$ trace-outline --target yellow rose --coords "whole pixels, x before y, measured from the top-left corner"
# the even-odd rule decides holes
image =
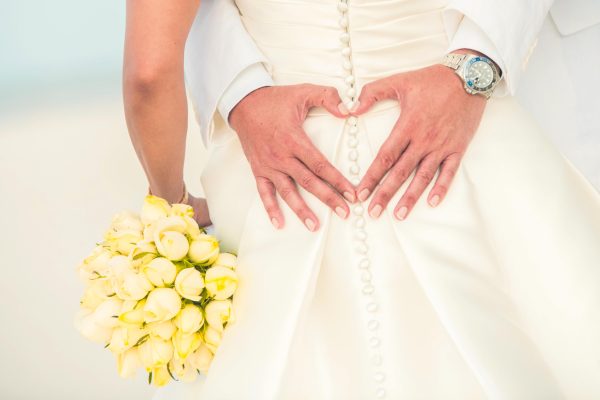
[[[212,327],[220,332],[223,332],[223,328],[225,323],[235,321],[234,316],[232,308],[232,304],[231,300],[227,299],[228,300],[214,300],[208,303],[205,308],[206,322]]]
[[[94,310],[97,306],[110,297],[115,293],[112,285],[109,279],[105,278],[92,280],[88,283],[81,300],[81,306],[88,309]]]
[[[134,376],[138,368],[142,366],[137,348],[132,348],[122,353],[117,355],[117,370],[119,375],[123,378],[129,378]]]
[[[144,306],[144,319],[146,323],[159,322],[167,321],[174,317],[180,310],[182,305],[181,298],[173,288],[155,288],[149,293]]]
[[[164,340],[170,340],[175,332],[176,331],[176,327],[172,320],[161,322],[147,324],[145,329],[150,333],[150,335],[156,336]]]
[[[235,269],[237,266],[237,258],[234,254],[228,253],[220,253],[214,263],[213,266],[221,266],[226,267],[231,269]]]
[[[128,256],[133,268],[137,269],[141,266],[149,263],[153,259],[157,257],[158,252],[155,245],[150,241],[142,240],[136,244]]]
[[[110,228],[104,235],[104,240],[103,244],[109,246],[111,251],[120,253],[124,255],[128,255],[138,242],[144,240],[142,229],[138,230],[135,229],[121,230],[116,231]]]
[[[141,221],[145,226],[161,218],[168,216],[171,208],[168,202],[164,199],[157,196],[151,195],[147,195],[145,198],[143,203],[140,218],[141,216]]]
[[[194,211],[192,206],[186,204],[180,203],[175,203],[177,204],[172,204],[171,209],[169,213],[169,216],[177,216],[182,217],[186,216],[193,217],[194,215]]]
[[[134,327],[131,328],[127,327],[119,327],[114,329],[108,346],[106,347],[115,354],[120,354],[134,346],[143,336],[147,334],[145,330]]]
[[[136,231],[141,232],[143,229],[143,225],[140,218],[137,214],[130,211],[124,211],[116,214],[112,217],[110,228],[108,229],[116,232],[121,231]]]
[[[198,331],[204,322],[204,318],[201,310],[197,305],[189,304],[184,307],[174,319],[174,323],[179,330],[184,333],[193,333]]]
[[[162,219],[158,221],[154,229],[153,236],[154,242],[159,253],[170,260],[175,261],[181,260],[187,253],[189,249],[189,243],[185,233],[187,226],[185,221],[182,217],[174,216],[170,216]]]
[[[210,351],[214,354],[221,342],[222,337],[222,333],[217,330],[208,324],[204,332],[204,342]]]
[[[147,370],[166,365],[171,359],[173,355],[174,349],[171,341],[166,341],[154,336],[149,336],[143,343],[138,346],[140,359],[142,364]]]
[[[219,266],[214,266],[207,270],[204,278],[205,280],[205,285],[209,295],[214,295],[214,300],[224,300],[232,296],[237,288],[238,281],[237,274],[230,268]]]
[[[171,372],[176,378],[179,382],[193,382],[197,378],[198,374],[189,361],[179,359],[178,357],[174,356],[169,364],[169,368]]]
[[[141,326],[144,322],[144,313],[143,309],[145,304],[145,299],[138,301],[126,301],[124,306],[119,317],[119,321],[125,325],[136,326]],[[133,307],[131,307],[131,303],[133,303]]]
[[[172,340],[175,350],[176,355],[181,359],[186,359],[186,357],[197,349],[200,345],[202,341],[202,335],[199,333],[185,333],[179,330],[177,330],[173,336]]]
[[[161,387],[167,385],[170,381],[170,375],[168,371],[167,366],[163,366],[155,368],[151,369],[152,375],[152,385],[156,387]]]
[[[202,233],[198,224],[194,218],[188,216],[184,216],[182,217],[186,223],[186,228],[185,233],[193,240],[194,240],[199,237]]]
[[[204,286],[204,281],[200,272],[191,266],[182,270],[178,273],[175,282],[175,288],[181,296],[187,299],[195,301],[199,301],[201,297],[200,295]]]
[[[208,265],[213,263],[219,255],[219,244],[215,237],[205,234],[200,234],[190,243],[189,247],[188,256],[192,262],[204,265]]]
[[[78,267],[78,272],[81,279],[85,282],[107,276],[109,271],[109,262],[113,255],[114,254],[103,246],[97,245],[93,250],[89,256],[84,259]]]
[[[123,306],[123,301],[115,297],[111,297],[103,302],[97,307],[93,313],[93,317],[95,321],[99,326],[109,328],[115,328],[119,325],[118,316]]]
[[[211,363],[213,358],[213,354],[207,346],[203,342],[198,349],[189,355],[187,359],[193,368],[199,370],[202,374],[207,374]]]
[[[173,283],[177,272],[176,267],[169,259],[162,257],[155,258],[142,268],[144,273],[151,283],[158,287],[162,287]]]
[[[75,318],[75,326],[82,336],[93,342],[105,344],[109,341],[112,335],[113,328],[102,326],[99,325],[96,320],[93,311],[85,309],[80,309]]]

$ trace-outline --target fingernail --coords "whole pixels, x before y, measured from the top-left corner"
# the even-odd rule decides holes
[[[435,195],[431,198],[430,203],[430,204],[432,207],[436,207],[439,203],[440,201],[440,197],[439,195]]]
[[[367,199],[370,193],[370,190],[366,188],[359,193],[358,197],[360,201],[363,201]]]
[[[349,110],[344,103],[339,103],[338,108],[341,114],[346,115],[348,115],[350,111]]]
[[[347,217],[347,214],[346,210],[339,206],[335,208],[335,211],[337,215],[344,219]]]
[[[353,203],[355,201],[355,197],[353,193],[347,191],[343,193],[343,196],[349,201]]]
[[[404,220],[408,212],[408,210],[406,206],[403,206],[397,211],[396,216],[399,220]]]
[[[304,220],[305,224],[310,231],[314,231],[315,229],[315,223],[312,219],[308,218]]]
[[[370,216],[373,218],[377,218],[380,216],[383,209],[381,205],[377,204],[375,207],[374,206],[370,212]]]
[[[280,226],[279,222],[277,218],[273,217],[272,219],[271,217],[271,221],[273,225],[277,230],[278,228],[279,230]]]
[[[355,112],[358,108],[360,106],[360,102],[358,100],[356,101],[355,101],[353,105],[349,110],[350,113]]]

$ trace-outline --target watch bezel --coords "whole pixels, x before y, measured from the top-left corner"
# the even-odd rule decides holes
[[[489,96],[501,78],[499,71],[495,64],[488,58],[484,56],[474,55],[469,55],[469,57],[464,60],[460,69],[460,75],[464,83],[465,90],[472,94],[483,94]],[[472,81],[467,78],[467,73],[470,67],[475,63],[480,61],[488,64],[492,68],[493,72],[493,78],[491,83],[487,86],[483,88],[477,88]]]

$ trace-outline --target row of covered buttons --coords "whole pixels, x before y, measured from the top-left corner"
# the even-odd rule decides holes
[[[372,349],[371,360],[375,368],[373,377],[376,384],[375,394],[377,398],[383,398],[387,395],[383,385],[385,378],[384,372],[380,369],[383,361],[380,349],[381,341],[377,334],[380,323],[374,316],[379,307],[374,298],[374,288],[372,281],[371,262],[368,255],[369,249],[367,240],[368,236],[364,228],[366,223],[364,216],[364,206],[361,202],[354,205],[352,209],[353,217],[354,235],[357,253],[359,254],[358,265],[360,272],[360,278],[363,284],[361,290],[369,299],[365,309],[371,316],[367,323],[367,328],[370,332],[368,343]],[[343,102],[348,109],[352,109],[356,102],[355,78],[353,69],[351,41],[349,30],[348,0],[339,0],[337,7],[340,14],[339,24],[343,31],[340,36],[342,61],[345,86],[343,96]],[[351,115],[347,120],[347,130],[348,134],[347,143],[349,149],[348,158],[350,162],[349,171],[352,183],[356,185],[360,182],[360,168],[358,162],[359,155],[358,150],[358,135],[359,131],[357,118]]]

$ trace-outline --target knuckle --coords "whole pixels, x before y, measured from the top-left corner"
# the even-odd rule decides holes
[[[289,185],[285,185],[285,186],[280,187],[278,191],[279,191],[281,197],[285,200],[289,199],[292,194],[293,190],[292,189]]]
[[[388,170],[393,166],[396,160],[396,159],[393,154],[389,151],[385,150],[386,151],[381,151],[378,157],[379,163],[382,167]]]
[[[434,175],[434,172],[428,169],[425,169],[417,171],[416,176],[416,178],[424,182],[428,182],[432,180]]]
[[[327,163],[321,160],[316,162],[315,162],[313,166],[313,171],[316,175],[321,176],[327,171],[328,167]]]
[[[312,175],[308,174],[305,174],[300,177],[299,182],[303,188],[304,187],[307,188],[307,189],[312,187],[314,183],[314,179]]]

